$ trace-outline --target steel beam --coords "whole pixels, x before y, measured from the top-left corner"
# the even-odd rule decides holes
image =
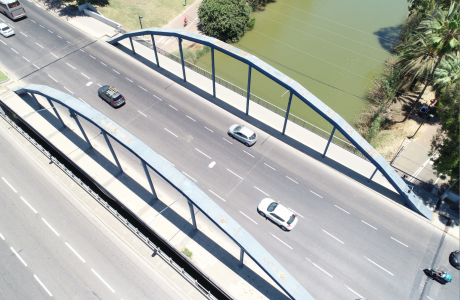
[[[180,38],[178,38],[179,49],[180,51],[181,60],[183,75],[183,79],[186,83],[185,65],[183,56],[182,43],[182,39]]]
[[[247,102],[246,111],[246,115],[248,115],[249,108],[250,94],[251,77],[251,72],[252,68],[249,64],[248,78],[247,93]]]
[[[76,115],[72,110],[69,109],[70,112],[72,116],[75,120],[83,135],[90,148],[93,148],[85,132],[78,119],[77,113]]]
[[[335,125],[332,131],[326,147],[324,152],[322,156],[324,158],[325,156],[331,141],[333,137],[334,133],[336,129]]]
[[[290,110],[291,103],[292,99],[293,93],[294,92],[290,91],[290,95],[287,109],[284,123],[282,134],[284,135],[285,133],[285,131],[287,123]]]
[[[110,150],[117,165],[120,171],[123,172],[122,168],[117,157],[105,132],[103,130],[102,133],[107,144]]]
[[[131,37],[129,37],[130,43],[132,48],[133,54],[136,54],[134,47],[133,42]]]
[[[157,199],[157,195],[151,179],[151,177],[148,170],[148,167],[144,161],[142,161],[142,166],[143,164],[144,171],[148,180],[151,189],[152,195],[153,195],[155,199]]]
[[[37,104],[39,109],[44,108],[38,101],[34,94],[33,93],[31,94],[33,98]]]
[[[66,127],[65,123],[64,123],[55,107],[52,102],[49,98],[46,98],[49,103],[53,109],[57,117],[60,121],[64,128],[65,127]]]
[[[155,55],[157,66],[158,67],[160,67],[159,60],[158,58],[156,46],[153,34],[151,34],[151,39]]]
[[[378,168],[376,168],[374,172],[373,172],[371,176],[367,181],[369,183],[370,183],[372,179],[378,170]]]
[[[216,93],[215,78],[215,63],[214,52],[214,48],[211,48],[211,52],[212,68],[212,76],[213,92],[213,97],[216,97]]]
[[[197,230],[197,226],[195,217],[193,204],[188,200],[187,199],[189,206],[191,215],[194,229],[195,231]]]
[[[244,263],[244,252],[243,248],[240,248],[240,256],[239,267],[242,267]]]

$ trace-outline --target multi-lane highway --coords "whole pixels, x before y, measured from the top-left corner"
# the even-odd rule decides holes
[[[55,179],[42,170],[32,159],[27,157],[27,152],[0,134],[0,264],[1,268],[0,283],[0,299],[47,299],[51,297],[62,299],[185,299],[171,284],[157,275],[126,248],[114,235],[110,234],[72,199],[66,191],[62,189]]]
[[[13,23],[16,36],[0,40],[0,54],[8,59],[2,60],[3,68],[26,83],[44,84],[71,94],[92,80],[96,84],[78,93],[77,97],[102,112],[134,134],[186,175],[195,179],[212,160],[218,164],[198,185],[246,229],[317,299],[352,299],[362,296],[371,299],[408,299],[413,294],[420,296],[419,286],[426,280],[420,274],[421,270],[431,265],[438,247],[449,239],[442,239],[442,232],[418,216],[270,136],[141,64],[110,45],[95,40],[43,10],[31,6],[27,11],[29,18]],[[257,214],[256,206],[266,196],[278,201],[299,215],[299,221],[293,232],[284,232]],[[243,123],[257,132],[259,141],[250,149],[226,135],[228,127],[234,123]],[[96,89],[105,84],[113,85],[125,95],[128,103],[119,109],[113,109],[97,96]],[[432,290],[431,299],[456,286],[452,285]],[[447,254],[443,252],[439,264],[447,266]],[[458,290],[449,294],[458,296]],[[116,146],[117,151],[125,151]]]

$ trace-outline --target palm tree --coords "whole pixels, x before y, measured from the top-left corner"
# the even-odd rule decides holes
[[[458,83],[460,79],[460,56],[458,52],[456,54],[452,54],[446,55],[446,59],[441,62],[436,70],[435,70],[433,78],[434,87],[437,92],[440,93],[447,87]]]
[[[403,49],[400,64],[405,74],[412,75],[414,79],[426,78],[426,82],[424,87],[418,96],[408,115],[404,118],[403,123],[411,115],[433,77],[435,71],[438,66],[445,55],[459,52],[459,43],[458,39],[459,31],[459,14],[460,4],[453,2],[450,6],[448,12],[438,8],[432,16],[422,21],[417,29],[418,33],[411,38],[411,42]]]

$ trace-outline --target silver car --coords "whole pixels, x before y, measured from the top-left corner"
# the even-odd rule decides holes
[[[257,140],[257,136],[254,132],[243,125],[241,125],[235,124],[231,126],[230,127],[228,131],[228,135],[242,142],[243,143],[247,146],[251,146],[255,144]]]
[[[4,36],[4,37],[8,37],[14,35],[15,33],[13,29],[8,26],[8,25],[4,23],[0,23],[0,34]]]
[[[286,231],[290,231],[294,228],[298,221],[298,216],[293,212],[279,203],[269,198],[264,198],[260,203],[257,208],[258,213],[264,217],[269,219],[279,226],[282,230]]]

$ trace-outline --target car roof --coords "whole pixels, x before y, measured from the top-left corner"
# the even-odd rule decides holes
[[[1,28],[6,27],[12,28],[10,26],[4,23],[0,23],[0,27],[3,27]]]
[[[286,220],[288,220],[292,215],[294,213],[282,205],[280,204],[275,208],[274,213],[275,213],[282,218]]]
[[[246,127],[242,126],[242,128],[238,131],[249,137],[254,134],[254,132]]]

